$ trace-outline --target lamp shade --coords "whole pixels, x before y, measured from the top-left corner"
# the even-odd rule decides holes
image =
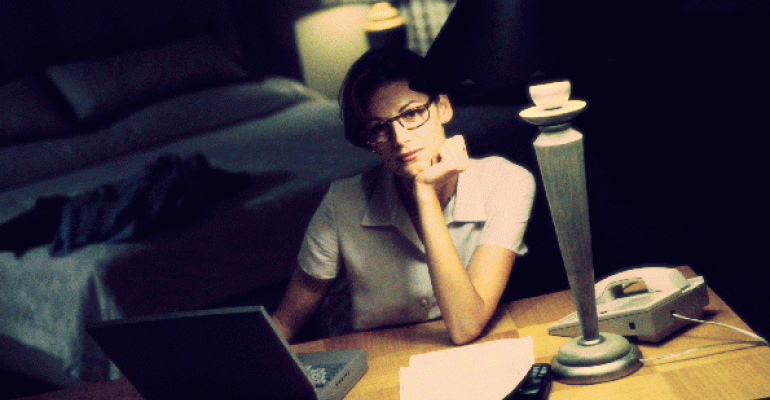
[[[370,6],[365,4],[353,4],[323,9],[306,15],[298,19],[294,26],[295,36],[302,66],[303,76],[309,87],[332,99],[336,98],[347,71],[357,58],[367,51],[369,47],[364,30],[364,26]]]
[[[581,43],[578,27],[580,10],[574,3],[557,0],[458,0],[458,1],[428,52],[422,70],[411,84],[418,89],[437,89],[448,93],[464,95],[482,94],[505,89],[514,89],[518,91],[527,84],[540,80],[551,80],[569,78],[576,65]]]

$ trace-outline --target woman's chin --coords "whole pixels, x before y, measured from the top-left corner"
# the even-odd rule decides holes
[[[409,178],[411,179],[417,176],[417,172],[412,170],[412,169],[401,167],[403,168],[390,168],[391,172],[393,172],[396,176],[404,178]]]
[[[418,160],[408,162],[395,162],[389,165],[389,169],[395,174],[402,177],[409,178],[414,178],[421,172],[431,164],[429,163],[421,162]]]

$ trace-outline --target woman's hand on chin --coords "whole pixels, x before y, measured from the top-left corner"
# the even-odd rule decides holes
[[[441,147],[436,158],[431,161],[431,165],[427,167],[415,176],[415,183],[436,186],[446,182],[468,168],[469,163],[469,159],[464,138],[462,135],[456,135],[447,139]]]

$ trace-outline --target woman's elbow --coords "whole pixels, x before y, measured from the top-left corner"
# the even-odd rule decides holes
[[[460,336],[450,335],[453,344],[459,346],[467,344],[471,342],[476,339],[478,335],[475,336],[471,335]]]
[[[464,345],[469,343],[477,339],[481,334],[484,328],[484,325],[475,325],[473,326],[463,327],[463,329],[450,329],[449,333],[451,340],[454,345]]]

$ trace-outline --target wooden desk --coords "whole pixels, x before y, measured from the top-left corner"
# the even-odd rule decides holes
[[[766,346],[730,345],[715,347],[691,353],[685,356],[646,364],[637,372],[620,380],[593,385],[566,385],[555,382],[549,399],[698,399],[755,399],[770,396],[770,349]],[[452,347],[442,320],[414,325],[356,333],[340,337],[304,343],[292,346],[298,352],[353,348],[364,348],[370,369],[345,399],[399,399],[399,383],[398,374],[400,367],[407,366],[412,355]],[[506,338],[533,336],[536,362],[549,362],[567,338],[548,336],[547,327],[553,322],[575,310],[569,290],[542,296],[515,301],[500,307],[487,332],[477,343]],[[675,334],[667,340],[657,344],[637,343],[644,358],[654,358],[702,346],[751,338],[729,329],[707,324],[696,324]],[[25,399],[138,399],[142,398],[128,382],[123,379],[53,392]],[[706,310],[705,318],[745,329],[750,328],[709,288],[710,303]],[[690,268],[680,267],[687,278],[695,275]]]

